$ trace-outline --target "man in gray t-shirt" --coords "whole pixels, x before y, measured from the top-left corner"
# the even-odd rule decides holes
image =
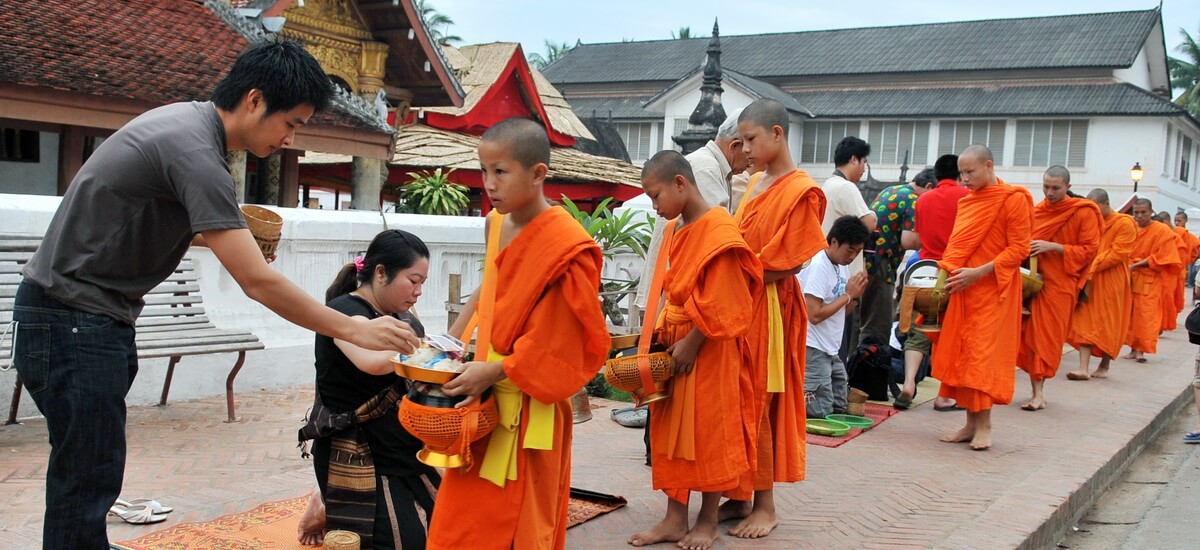
[[[296,129],[330,101],[331,84],[318,63],[301,46],[290,42],[263,42],[248,47],[214,91],[211,102],[170,104],[144,113],[108,138],[84,164],[65,195],[38,251],[27,265],[14,302],[14,365],[46,421],[51,448],[47,473],[43,549],[107,549],[106,516],[120,493],[125,463],[125,396],[138,370],[133,324],[142,308],[144,295],[171,274],[195,236],[199,234],[246,294],[295,324],[367,349],[409,352],[418,341],[410,327],[388,315],[372,320],[344,315],[319,303],[266,264],[239,211],[232,180],[224,160],[226,151],[248,150],[262,158],[291,144]],[[121,515],[129,521],[141,511],[143,518],[162,519],[147,509]]]

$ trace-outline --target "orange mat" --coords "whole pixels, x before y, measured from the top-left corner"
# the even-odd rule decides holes
[[[210,521],[198,523],[183,523],[131,540],[113,544],[114,548],[125,550],[168,550],[191,549],[254,550],[292,549],[302,547],[296,542],[299,520],[311,496],[311,494],[282,501],[266,503],[248,511],[224,516]],[[618,499],[571,498],[568,515],[570,528],[625,505],[625,498],[614,497]]]

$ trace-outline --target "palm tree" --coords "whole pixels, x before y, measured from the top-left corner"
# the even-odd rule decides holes
[[[674,31],[671,32],[672,39],[688,39],[692,38],[690,27],[686,26],[681,26],[678,30],[678,32]]]
[[[559,44],[546,39],[544,43],[546,47],[546,51],[545,55],[538,53],[532,53],[527,56],[527,61],[539,70],[543,69],[550,64],[567,53],[572,47],[566,42]]]
[[[1184,106],[1195,117],[1200,118],[1200,46],[1187,31],[1181,28],[1180,32],[1184,40],[1175,50],[1183,54],[1185,59],[1168,57],[1168,67],[1171,76],[1170,80],[1172,88],[1181,88],[1185,91],[1173,101],[1178,105]]]
[[[426,0],[416,0],[414,4],[432,38],[439,44],[449,44],[457,42],[463,42],[462,38],[456,35],[447,34],[448,28],[454,24],[453,19],[447,15],[439,12]]]

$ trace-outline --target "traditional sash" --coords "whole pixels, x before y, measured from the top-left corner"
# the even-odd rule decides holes
[[[677,224],[677,220],[669,220],[662,235],[662,240],[652,275],[650,291],[647,297],[646,309],[643,313],[642,331],[639,338],[638,353],[638,370],[644,392],[652,392],[656,386],[650,368],[648,355],[653,339],[653,333],[659,314],[659,307],[662,296],[668,257]]]
[[[491,388],[499,410],[499,423],[490,435],[486,452],[480,468],[479,476],[503,488],[508,480],[517,480],[517,454],[520,424],[525,394],[512,382],[505,378]],[[497,257],[499,253],[503,215],[492,214],[489,219],[488,241],[485,259],[483,282],[475,316],[468,324],[462,340],[466,340],[477,323],[479,328],[475,348],[477,356],[483,350],[487,350],[486,361],[499,362],[508,356],[496,353],[490,342],[494,320],[498,275]],[[554,404],[543,403],[533,398],[529,398],[530,415],[522,448],[544,450],[552,450],[555,421]]]
[[[767,371],[768,377],[766,390],[770,393],[785,393],[784,376],[783,323],[778,291],[777,280],[765,285],[767,301],[768,337]],[[744,209],[757,183],[763,177],[763,171],[754,175],[749,183],[736,212],[735,218],[739,225],[744,216]]]

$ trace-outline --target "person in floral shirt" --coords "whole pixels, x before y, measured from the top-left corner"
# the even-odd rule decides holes
[[[918,196],[937,183],[931,168],[918,173],[911,183],[903,183],[885,188],[870,205],[878,220],[873,253],[864,253],[869,281],[860,306],[857,344],[861,344],[866,335],[871,334],[881,342],[889,342],[894,316],[894,298],[897,272],[906,250],[920,248],[920,242],[915,232],[915,204]]]

